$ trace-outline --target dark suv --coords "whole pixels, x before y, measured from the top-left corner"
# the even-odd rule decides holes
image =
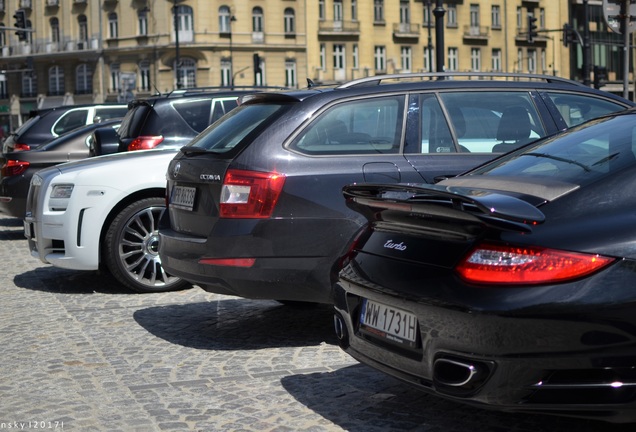
[[[597,116],[635,105],[625,99],[569,81],[548,76],[508,74],[410,74],[370,77],[335,87],[311,87],[305,90],[250,95],[241,99],[240,106],[180,150],[167,168],[168,209],[160,225],[160,254],[165,271],[197,284],[207,291],[251,298],[332,303],[332,286],[339,267],[338,261],[365,219],[347,207],[341,192],[343,185],[359,182],[398,182],[429,183],[457,174],[493,158],[503,152]]]
[[[9,135],[3,144],[3,153],[24,150],[31,150],[77,128],[105,120],[124,117],[128,110],[126,104],[93,104],[89,105],[67,105],[41,110],[32,111],[28,120],[14,132]]]
[[[150,98],[135,100],[129,103],[129,109],[117,133],[118,139],[116,148],[112,145],[104,145],[102,136],[96,139],[94,155],[98,155],[116,152],[157,148],[172,148],[177,149],[186,144],[212,123],[237,106],[237,101],[240,96],[251,92],[246,90],[238,90],[202,88],[179,90],[163,95],[155,96]]]

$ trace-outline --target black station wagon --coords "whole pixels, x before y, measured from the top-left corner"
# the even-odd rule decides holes
[[[343,186],[353,183],[432,183],[463,172],[489,160],[499,154],[606,113],[618,111],[634,104],[623,99],[570,81],[549,76],[508,74],[446,74],[388,75],[365,78],[335,87],[311,86],[305,90],[259,93],[241,97],[240,105],[180,150],[167,168],[168,209],[160,225],[160,254],[164,268],[171,274],[197,284],[207,291],[244,297],[294,301],[333,303],[332,288],[346,247],[366,220],[346,206],[341,193]]]

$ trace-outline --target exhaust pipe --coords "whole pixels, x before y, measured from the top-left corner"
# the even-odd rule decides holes
[[[475,391],[485,383],[494,367],[494,363],[490,362],[474,361],[451,357],[438,357],[433,364],[433,380],[437,389],[443,393],[458,395],[465,395]]]
[[[444,385],[455,387],[462,387],[468,384],[474,377],[478,373],[477,369],[474,365],[441,357],[434,362],[434,374],[436,381]]]
[[[349,346],[348,339],[348,333],[346,325],[343,318],[339,313],[334,313],[334,325],[335,333],[339,343],[339,346],[344,349]]]

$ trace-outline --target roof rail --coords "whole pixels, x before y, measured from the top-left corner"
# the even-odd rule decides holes
[[[584,84],[568,79],[549,75],[521,73],[491,72],[423,72],[421,73],[414,73],[392,74],[371,76],[358,79],[342,84],[337,87],[341,89],[364,85],[380,85],[384,81],[390,80],[397,81],[421,78],[446,80],[458,77],[469,78],[474,77],[480,80],[489,79],[522,80],[536,80],[548,82],[557,82],[580,86],[584,86]]]
[[[208,86],[206,87],[197,87],[173,90],[173,91],[167,93],[168,96],[173,96],[189,94],[193,94],[201,92],[220,91],[226,92],[237,91],[251,91],[282,90],[289,90],[285,87],[271,86],[235,86],[231,87],[225,86]]]

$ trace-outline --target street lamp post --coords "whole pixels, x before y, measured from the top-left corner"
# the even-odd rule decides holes
[[[176,81],[176,85],[177,89],[181,89],[180,63],[179,44],[179,18],[177,2],[179,0],[174,0],[174,4],[173,8],[174,18],[175,42],[175,65]]]
[[[229,39],[230,61],[230,81],[231,89],[234,90],[234,77],[233,56],[232,33],[232,23],[238,20],[236,18],[234,15],[231,15],[229,21]]]

